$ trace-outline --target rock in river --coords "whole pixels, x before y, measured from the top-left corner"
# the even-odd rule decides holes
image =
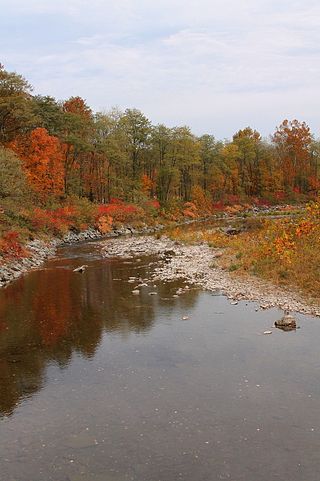
[[[295,330],[296,328],[297,327],[295,318],[287,312],[286,312],[282,318],[280,320],[276,321],[275,322],[275,327],[279,328],[286,331],[291,330]]]

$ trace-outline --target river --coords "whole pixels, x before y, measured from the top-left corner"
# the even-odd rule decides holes
[[[0,291],[0,481],[7,481],[274,481],[320,481],[320,319],[298,315],[299,330],[292,332],[272,330],[272,335],[263,335],[282,314],[275,309],[256,312],[255,304],[242,302],[233,306],[225,297],[191,289],[178,298],[172,296],[183,283],[165,283],[143,288],[140,296],[131,295],[135,284],[128,281],[131,276],[148,280],[157,260],[156,256],[129,260],[101,258],[99,242],[61,248],[54,259]],[[83,263],[89,266],[83,274],[75,273],[73,269]]]

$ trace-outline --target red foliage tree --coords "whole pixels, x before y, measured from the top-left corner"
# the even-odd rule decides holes
[[[85,101],[84,101],[81,97],[77,96],[76,97],[72,97],[63,103],[63,110],[66,112],[79,115],[81,117],[88,119],[88,120],[92,118],[92,110],[87,106]]]
[[[36,128],[30,134],[17,138],[11,145],[11,147],[23,161],[23,166],[25,170],[27,178],[33,190],[39,194],[44,199],[51,195],[58,195],[63,193],[64,181],[64,172],[62,147],[58,138],[49,135],[46,129],[42,128]]]

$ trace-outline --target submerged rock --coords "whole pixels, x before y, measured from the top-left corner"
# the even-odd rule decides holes
[[[74,269],[73,272],[83,273],[88,266],[89,265],[83,265],[81,266],[80,266]]]

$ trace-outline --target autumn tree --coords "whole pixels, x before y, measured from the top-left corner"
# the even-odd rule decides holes
[[[276,130],[272,138],[277,152],[283,174],[285,191],[291,191],[295,189],[305,192],[310,188],[308,180],[311,174],[312,176],[310,148],[312,140],[310,129],[305,122],[300,122],[296,120],[289,121],[285,119],[280,126]]]
[[[64,185],[65,194],[74,194],[82,195],[82,186],[81,181],[85,178],[84,165],[87,159],[86,154],[91,150],[91,139],[93,131],[93,115],[91,110],[86,103],[81,97],[72,97],[63,103],[63,110],[65,113],[64,131],[62,135],[64,147],[64,170],[65,174]]]
[[[64,172],[62,147],[60,141],[55,137],[49,135],[45,128],[37,128],[25,136],[21,136],[11,143],[11,147],[22,160],[25,173],[28,181],[33,190],[44,200],[50,195],[59,195],[63,193]]]
[[[310,146],[310,162],[311,174],[309,177],[309,188],[314,194],[318,194],[320,187],[320,140],[313,140]]]
[[[216,165],[214,171],[214,179],[211,187],[212,193],[216,200],[223,198],[225,194],[239,195],[241,189],[239,171],[239,166],[237,161],[239,157],[239,147],[234,143],[228,143],[223,146],[220,152],[219,160]]]
[[[237,160],[240,179],[240,184],[242,189],[245,194],[251,196],[260,194],[261,192],[260,168],[262,160],[261,135],[257,131],[249,127],[238,131],[233,137],[233,143],[238,147],[238,155]]]

